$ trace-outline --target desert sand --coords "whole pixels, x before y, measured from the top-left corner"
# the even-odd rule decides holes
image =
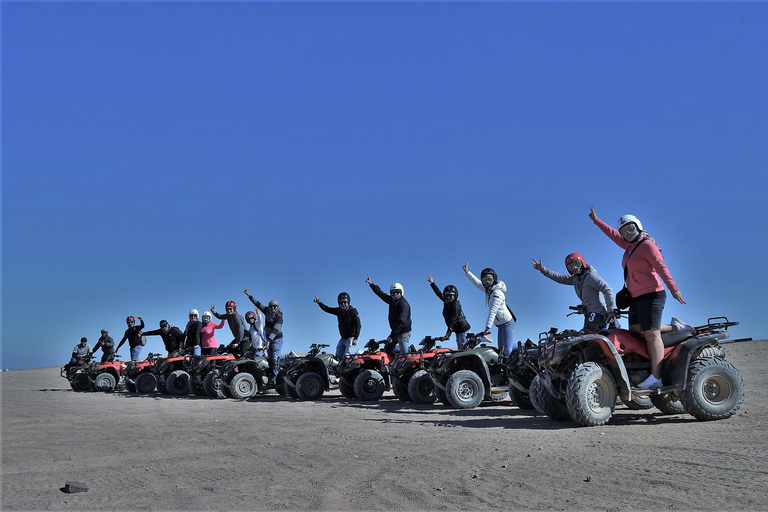
[[[604,510],[768,510],[768,341],[728,344],[726,357],[740,370],[746,385],[745,403],[734,418],[703,423],[687,415],[663,415],[656,410],[633,411],[619,405],[611,422],[603,427],[581,428],[571,422],[555,423],[545,417],[504,402],[463,410],[398,402],[389,391],[380,402],[349,401],[335,391],[312,403],[264,395],[245,401],[151,394],[74,392],[56,367],[2,373],[2,508],[10,510],[447,510],[581,509]],[[70,495],[61,491],[67,481],[83,482],[90,490]]]

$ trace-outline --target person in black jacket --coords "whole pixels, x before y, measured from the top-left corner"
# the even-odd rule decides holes
[[[159,335],[163,340],[166,349],[168,353],[167,357],[177,357],[181,348],[183,348],[184,334],[178,327],[170,325],[166,320],[161,320],[159,323],[160,329],[144,332],[145,336]]]
[[[101,335],[94,347],[92,353],[95,353],[100,347],[103,353],[101,361],[102,363],[104,362],[113,361],[115,353],[114,346],[115,346],[113,338],[108,335],[108,331],[105,329],[101,329]]]
[[[390,288],[390,294],[386,294],[376,285],[372,281],[369,274],[366,279],[366,281],[376,295],[389,305],[388,319],[391,330],[383,351],[393,356],[395,346],[399,346],[401,355],[406,354],[411,332],[411,310],[410,305],[404,297],[404,293],[403,286],[399,283],[393,283]]]
[[[197,309],[191,309],[189,313],[189,320],[184,331],[184,342],[183,346],[188,350],[190,354],[197,354],[197,350],[200,345],[202,324],[199,320],[199,314]]]
[[[225,314],[220,314],[215,311],[215,305],[211,305],[211,311],[215,317],[221,320],[226,319],[232,333],[233,339],[230,345],[237,346],[243,341],[245,334],[245,321],[242,316],[236,309],[236,303],[230,300],[225,303]]]
[[[249,292],[247,287],[244,287],[244,292],[252,303],[265,315],[265,328],[264,330],[267,342],[268,359],[271,372],[268,383],[274,385],[279,369],[278,363],[284,340],[282,331],[283,319],[283,313],[280,309],[279,303],[275,300],[271,300],[266,306],[259,301],[254,299]]]
[[[470,330],[470,325],[466,319],[462,309],[461,304],[458,298],[458,289],[453,285],[447,285],[441,293],[439,288],[435,283],[430,273],[428,280],[432,289],[437,296],[444,304],[442,313],[448,330],[442,340],[448,340],[452,332],[456,332],[456,338],[458,349],[461,350],[466,342],[466,332]]]
[[[138,316],[140,323],[139,327],[135,325],[135,320],[133,316],[129,316],[125,319],[128,326],[123,336],[116,349],[117,352],[127,339],[129,343],[131,358],[132,362],[139,359],[140,352],[143,345],[143,339],[142,330],[145,326],[142,316]]]
[[[337,299],[339,307],[335,308],[327,306],[315,295],[314,301],[324,312],[338,316],[338,327],[341,338],[337,345],[335,355],[339,361],[346,355],[352,353],[352,347],[358,345],[358,340],[361,329],[361,323],[358,312],[355,308],[350,305],[350,298],[349,294],[345,292],[341,292]]]

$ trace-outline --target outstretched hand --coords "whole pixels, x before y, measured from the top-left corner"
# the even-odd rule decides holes
[[[673,293],[673,297],[677,300],[682,304],[686,304],[685,300],[683,298],[682,294],[679,290]]]
[[[430,283],[434,283],[434,280],[431,274],[429,274],[428,277],[428,282]]]
[[[244,294],[247,294],[245,295],[250,296],[250,294],[246,285],[244,288]]]
[[[462,267],[465,273],[469,272],[469,268],[468,263],[467,261]]]
[[[213,312],[215,312],[215,305],[211,304],[210,309]]]
[[[596,214],[593,206],[590,206],[590,211],[589,216],[592,221],[594,221],[597,219],[597,215]]]
[[[318,303],[320,302],[320,300],[315,294],[313,301],[313,302]]]
[[[369,285],[374,283],[372,281],[372,279],[371,281],[370,275],[367,275],[366,281]]]
[[[533,262],[533,266],[535,270],[541,271],[543,268],[542,260],[538,260],[538,262],[534,257]]]

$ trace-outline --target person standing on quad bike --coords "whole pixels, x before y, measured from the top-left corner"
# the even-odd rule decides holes
[[[338,294],[337,300],[339,307],[335,308],[327,306],[316,296],[314,296],[314,301],[324,312],[338,316],[338,327],[340,335],[340,339],[336,347],[335,356],[337,360],[341,361],[344,356],[352,353],[352,347],[358,345],[358,340],[361,330],[361,323],[358,312],[350,303],[350,295],[346,292],[342,292]]]
[[[366,281],[376,295],[389,305],[388,319],[391,331],[383,350],[391,356],[394,354],[394,348],[399,345],[401,355],[405,355],[408,351],[408,342],[410,338],[412,325],[411,318],[411,310],[410,305],[404,297],[404,291],[403,286],[399,283],[393,283],[390,288],[390,294],[386,294],[376,285],[372,281],[369,274],[366,279]]]
[[[82,337],[79,344],[75,345],[72,354],[70,362],[65,365],[65,369],[68,369],[74,366],[81,366],[85,364],[88,360],[88,356],[92,355],[92,351],[90,346],[87,342],[87,337]]]
[[[215,305],[211,304],[211,312],[216,318],[222,320],[226,319],[234,339],[229,344],[230,349],[237,349],[245,338],[245,322],[242,316],[236,309],[236,303],[230,300],[225,303],[225,314],[220,314],[215,311]]]
[[[198,318],[199,312],[195,309],[191,309],[189,312],[189,320],[184,331],[184,340],[183,347],[187,349],[190,354],[196,354],[200,344],[201,338],[201,331],[202,325]]]
[[[114,347],[115,346],[113,338],[108,335],[108,329],[101,329],[101,335],[93,349],[92,353],[95,353],[100,347],[103,353],[101,361],[102,363],[110,361],[114,359],[115,352]]]
[[[641,388],[664,387],[659,374],[664,351],[661,333],[688,328],[683,322],[673,318],[674,325],[660,324],[666,299],[666,295],[662,281],[666,284],[673,297],[681,303],[685,304],[683,297],[665,264],[661,251],[653,238],[645,231],[639,219],[633,215],[624,215],[619,219],[617,229],[613,228],[597,217],[594,207],[590,206],[589,217],[603,232],[625,251],[622,261],[625,271],[625,284],[631,297],[629,312],[629,330],[635,333],[641,333],[645,339],[651,363],[651,375],[637,386]]]
[[[142,334],[142,330],[145,326],[142,316],[138,316],[140,323],[139,327],[135,325],[135,320],[133,316],[129,316],[125,319],[128,326],[123,336],[116,349],[117,352],[127,339],[128,340],[130,349],[131,358],[132,362],[138,360],[143,345]]]
[[[283,319],[283,313],[280,309],[279,304],[276,300],[271,300],[267,306],[264,305],[250,295],[247,287],[244,287],[244,292],[257,309],[263,312],[265,316],[265,332],[267,343],[268,358],[271,374],[267,384],[274,384],[279,371],[278,362],[280,356],[283,343],[283,335],[282,331]]]
[[[266,341],[264,331],[264,322],[262,312],[257,310],[258,311],[248,311],[245,316],[245,319],[248,326],[248,332],[250,335],[252,349],[253,348],[263,349],[266,345]]]
[[[157,335],[161,336],[168,354],[167,357],[170,358],[177,357],[180,351],[183,347],[184,333],[177,327],[170,324],[165,320],[161,320],[159,323],[160,329],[145,332],[144,335],[149,336]]]
[[[224,326],[225,320],[223,320],[218,324],[211,322],[212,318],[211,312],[205,311],[201,318],[201,339],[200,343],[202,356],[215,355],[218,347],[218,343],[215,337],[214,329],[220,329]]]
[[[470,271],[467,263],[462,267],[466,276],[472,283],[486,294],[486,303],[489,307],[489,314],[486,320],[485,329],[479,336],[484,336],[490,333],[492,324],[498,327],[498,343],[499,351],[503,356],[508,357],[512,350],[513,342],[513,335],[516,318],[506,303],[505,293],[507,289],[505,283],[499,280],[495,271],[491,268],[482,269],[480,280]]]
[[[453,285],[448,285],[441,291],[434,281],[432,275],[428,274],[428,280],[432,289],[437,296],[444,304],[442,313],[447,327],[447,330],[443,340],[448,340],[452,332],[456,333],[457,348],[461,351],[466,341],[466,333],[471,327],[464,315],[458,296],[458,289]]]
[[[583,256],[577,253],[571,253],[565,257],[565,266],[570,275],[561,274],[542,265],[542,261],[533,259],[533,267],[551,280],[564,285],[573,285],[575,291],[585,309],[584,318],[583,333],[596,333],[604,329],[609,320],[612,328],[617,328],[617,323],[614,318],[614,311],[616,307],[615,299],[613,290],[592,266],[587,265]]]

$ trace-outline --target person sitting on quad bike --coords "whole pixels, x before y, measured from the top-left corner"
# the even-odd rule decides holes
[[[197,354],[197,350],[200,345],[201,330],[202,326],[198,318],[199,313],[197,309],[191,309],[189,312],[189,320],[184,331],[184,340],[183,347],[187,349],[190,354],[195,355]]]
[[[577,253],[571,253],[565,257],[565,265],[569,275],[559,273],[544,266],[540,260],[533,259],[533,267],[551,280],[564,285],[573,285],[575,291],[585,309],[583,331],[585,333],[597,333],[605,328],[610,320],[610,328],[618,328],[614,316],[614,311],[616,307],[613,290],[599,274],[593,266],[587,265],[582,255]]]
[[[179,328],[170,324],[165,320],[161,320],[159,323],[160,328],[155,330],[145,332],[144,335],[147,336],[160,335],[168,353],[167,357],[170,358],[177,357],[180,351],[183,347],[184,334]]]
[[[390,294],[386,294],[376,285],[372,281],[369,274],[365,280],[369,285],[374,293],[383,301],[389,305],[389,309],[388,318],[391,332],[383,349],[390,357],[394,357],[394,348],[399,345],[400,354],[406,354],[408,351],[408,342],[410,338],[412,325],[411,318],[411,310],[410,305],[404,297],[404,291],[403,286],[399,283],[393,283],[390,288]]]
[[[87,337],[82,337],[79,344],[75,345],[72,354],[70,362],[65,365],[65,369],[68,370],[75,366],[82,366],[88,362],[92,353],[91,347],[87,342]]]
[[[491,326],[496,325],[498,329],[498,343],[499,351],[504,357],[508,357],[513,348],[513,335],[516,318],[506,303],[505,293],[507,289],[505,283],[499,280],[495,271],[491,268],[482,269],[480,280],[470,271],[467,263],[462,267],[466,276],[472,283],[486,294],[486,303],[489,307],[489,314],[487,318],[484,331],[477,335],[481,337],[488,335],[491,331]]]
[[[101,329],[101,335],[93,349],[91,353],[95,353],[100,347],[103,353],[101,361],[102,363],[111,361],[115,358],[114,342],[113,338],[108,335],[108,329]]]
[[[244,287],[244,292],[252,303],[265,315],[265,332],[267,343],[268,358],[271,374],[268,380],[268,385],[275,384],[276,379],[279,372],[279,366],[278,364],[284,339],[282,331],[283,317],[283,313],[280,309],[279,304],[276,300],[271,300],[267,306],[256,300],[249,293],[247,287]]]
[[[456,332],[456,340],[458,349],[461,350],[466,342],[466,333],[470,330],[471,326],[466,319],[462,309],[461,304],[458,298],[458,289],[453,285],[447,285],[442,292],[436,284],[431,274],[428,274],[428,280],[432,289],[437,296],[444,304],[442,313],[447,327],[446,335],[441,339],[444,341],[449,339],[452,332]]]
[[[119,351],[120,347],[124,344],[126,340],[129,342],[130,353],[132,362],[138,360],[142,348],[144,344],[142,332],[145,326],[142,316],[138,316],[140,323],[139,327],[135,325],[135,320],[133,316],[128,316],[126,319],[127,328],[122,339],[118,344],[116,351]]]
[[[248,311],[245,316],[245,319],[248,326],[248,331],[251,341],[251,347],[255,349],[262,349],[266,346],[266,342],[264,330],[264,322],[262,313],[257,310],[256,312],[252,311]]]
[[[233,338],[232,343],[238,344],[243,340],[245,331],[245,322],[242,316],[236,309],[236,303],[230,300],[225,303],[225,314],[220,314],[216,312],[215,305],[211,304],[211,312],[216,318],[221,320],[226,319],[230,328]]]
[[[637,386],[642,389],[663,387],[660,370],[664,349],[661,333],[676,330],[687,330],[688,326],[673,318],[673,325],[661,324],[661,320],[666,297],[662,280],[667,286],[675,299],[685,305],[683,297],[665,264],[661,251],[653,238],[645,231],[639,219],[633,215],[624,215],[619,219],[617,229],[613,228],[597,217],[594,207],[590,206],[589,217],[603,232],[625,251],[622,261],[625,277],[625,285],[631,298],[629,309],[629,330],[634,333],[641,333],[646,341],[651,363],[651,375]]]
[[[244,335],[241,341],[237,343],[234,339],[227,347],[227,352],[233,355],[237,358],[251,357],[252,353],[253,355],[252,346],[251,335],[249,331],[244,331]]]
[[[344,356],[352,353],[352,347],[358,345],[358,340],[361,330],[361,323],[358,312],[355,308],[350,305],[350,295],[346,292],[340,292],[337,298],[339,307],[335,308],[327,306],[316,296],[314,296],[314,301],[324,312],[338,316],[338,327],[340,335],[340,339],[335,350],[335,356],[337,360],[341,361]]]
[[[217,354],[218,344],[213,330],[220,329],[224,326],[225,320],[223,320],[218,324],[211,322],[212,318],[211,312],[205,311],[201,318],[201,339],[200,343],[202,356],[208,356]]]

